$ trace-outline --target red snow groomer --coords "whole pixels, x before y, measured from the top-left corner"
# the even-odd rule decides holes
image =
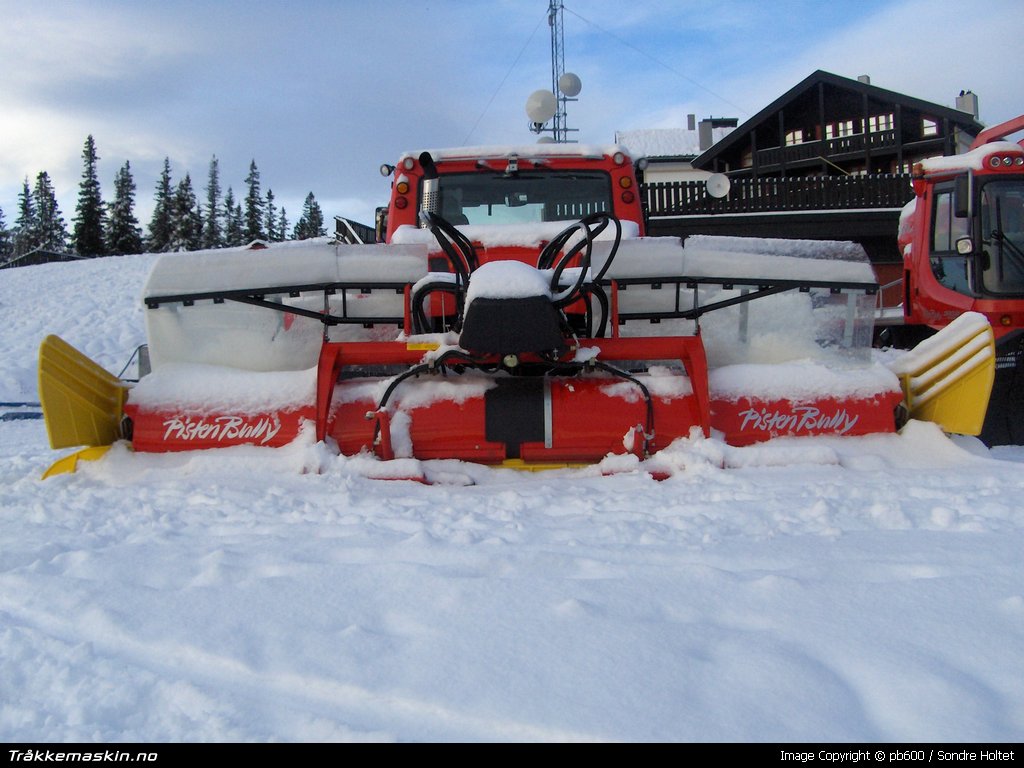
[[[129,440],[136,451],[180,451],[246,444],[281,446],[294,440],[306,426],[345,455],[364,454],[380,458],[381,476],[417,474],[393,459],[453,459],[526,468],[598,463],[611,453],[646,458],[679,439],[717,434],[737,446],[779,436],[854,435],[895,430],[900,405],[953,431],[970,432],[991,360],[965,353],[966,345],[992,346],[988,323],[971,321],[903,361],[897,373],[869,359],[876,284],[863,250],[853,244],[709,237],[645,238],[632,163],[620,149],[538,144],[525,148],[433,151],[403,157],[393,171],[391,202],[379,223],[383,244],[317,240],[249,248],[162,255],[155,263],[143,296],[152,372],[130,388],[51,336],[40,351],[40,390],[53,447],[92,445],[89,458],[117,439]],[[73,469],[80,452],[57,464],[53,471]]]
[[[942,329],[968,311],[984,314],[994,329],[997,342],[997,372],[991,407],[980,436],[990,444],[1019,444],[1024,438],[1024,199],[1024,146],[1005,139],[1024,129],[1024,115],[982,131],[965,154],[927,159],[913,166],[914,199],[906,207],[901,218],[899,242],[904,259],[903,321],[912,338],[923,329]]]

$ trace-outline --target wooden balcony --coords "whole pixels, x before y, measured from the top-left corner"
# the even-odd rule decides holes
[[[844,176],[733,178],[728,196],[716,199],[708,195],[703,181],[671,182],[647,184],[641,187],[647,216],[712,215],[717,214],[839,210],[848,209],[898,209],[913,197],[909,174],[875,174]]]
[[[764,170],[786,166],[801,166],[825,158],[834,162],[881,152],[894,152],[898,145],[895,129],[883,131],[857,134],[785,146],[762,149],[757,152],[757,168]]]

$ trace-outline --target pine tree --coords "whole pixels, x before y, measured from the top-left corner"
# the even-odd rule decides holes
[[[232,216],[237,237],[236,245],[244,245],[252,241],[247,241],[245,236],[244,219],[242,208],[240,204],[236,204]]]
[[[266,240],[266,234],[263,227],[263,201],[260,191],[260,177],[255,160],[251,160],[249,173],[245,180],[248,190],[245,201],[245,228],[244,232],[246,241],[251,242],[255,240]]]
[[[124,165],[117,173],[114,184],[115,196],[109,212],[107,236],[107,245],[108,253],[117,255],[141,253],[143,249],[142,233],[134,213],[134,197],[136,188],[130,169],[130,165],[127,160]]]
[[[7,228],[2,208],[0,208],[0,264],[6,263],[12,255],[12,240],[11,233]]]
[[[265,229],[268,242],[278,242],[283,239],[278,233],[277,228],[276,208],[274,204],[274,195],[271,189],[268,188],[266,199],[265,218]]]
[[[221,213],[220,200],[221,192],[219,176],[219,164],[217,159],[214,155],[211,160],[206,191],[206,208],[203,226],[202,239],[202,247],[208,249],[221,248],[224,244],[224,235],[221,223]]]
[[[287,240],[289,236],[289,222],[286,214],[286,210],[282,207],[280,211],[277,228],[281,240]]]
[[[149,226],[149,235],[145,246],[149,252],[165,252],[169,250],[172,233],[173,193],[171,186],[171,177],[169,159],[165,157],[163,169],[156,188],[155,203],[153,212]]]
[[[37,175],[36,184],[33,190],[33,198],[35,205],[38,224],[38,247],[57,252],[67,252],[69,235],[58,205],[53,187],[47,172],[43,171]]]
[[[172,227],[170,243],[168,250],[175,251],[186,251],[197,250],[201,247],[202,229],[202,220],[197,207],[197,202],[189,174],[184,177],[179,183],[175,191],[172,204]]]
[[[14,236],[14,256],[22,256],[38,246],[38,232],[39,226],[34,202],[27,177],[23,181],[23,189],[19,196],[19,216],[15,223]]]
[[[293,239],[300,240],[325,236],[324,220],[322,212],[312,192],[310,192],[305,199],[302,215],[295,227],[293,234]]]
[[[244,237],[241,211],[240,207],[236,204],[232,189],[233,188],[229,187],[225,196],[224,205],[225,227],[224,240],[224,244],[229,247],[235,247],[243,244]]]
[[[104,230],[106,215],[105,207],[101,194],[100,185],[97,174],[97,164],[98,158],[93,136],[89,135],[86,140],[82,154],[84,165],[74,223],[74,249],[79,255],[93,257],[106,255],[106,244],[104,240]]]

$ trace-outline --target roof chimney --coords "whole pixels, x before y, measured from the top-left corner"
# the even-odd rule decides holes
[[[977,95],[969,90],[965,91],[961,90],[960,94],[956,99],[956,109],[972,114],[976,120],[979,116],[979,105]]]
[[[871,79],[869,75],[866,74],[858,76],[857,80],[862,83],[869,85],[871,84]]]
[[[696,114],[687,114],[687,130],[692,131],[696,130]]]
[[[709,117],[700,121],[699,128],[699,151],[703,152],[712,146],[715,142],[713,134],[713,129],[718,128],[735,128],[738,124],[738,118],[719,118]]]

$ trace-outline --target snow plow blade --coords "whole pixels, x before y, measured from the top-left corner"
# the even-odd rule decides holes
[[[74,473],[77,469],[79,461],[94,461],[103,457],[110,449],[111,445],[105,445],[85,448],[56,461],[43,474],[41,478],[44,480],[59,474],[70,473]]]
[[[995,376],[995,347],[993,330],[984,315],[972,312],[965,314],[890,364],[890,368],[899,378],[904,394],[904,403],[909,417],[937,423],[945,432],[979,436],[984,422]]]
[[[120,380],[57,336],[50,335],[41,343],[39,355],[39,393],[50,447],[55,449],[82,446],[109,446],[120,437],[119,428],[128,389]],[[70,464],[73,471],[77,459]]]

